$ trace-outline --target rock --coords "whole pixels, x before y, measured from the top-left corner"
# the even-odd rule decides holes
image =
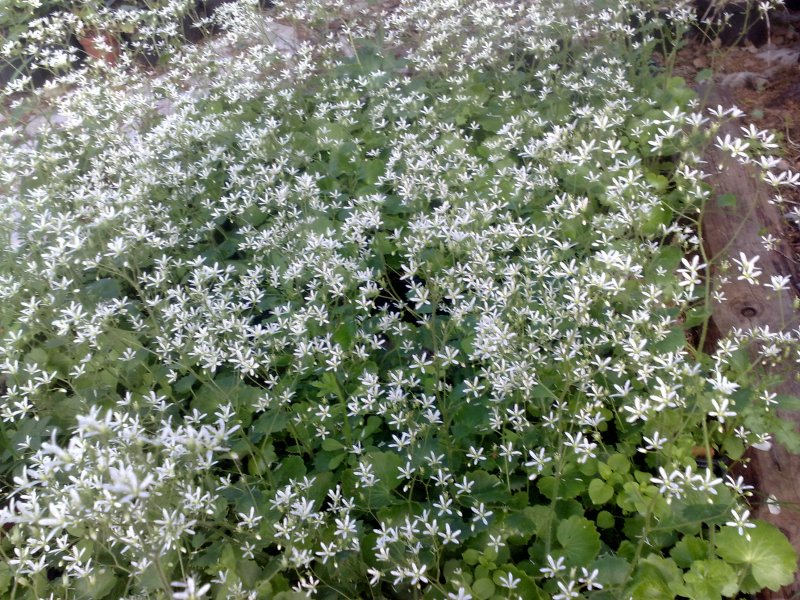
[[[770,81],[763,74],[746,71],[728,74],[722,76],[719,82],[722,86],[735,89],[740,88],[747,87],[754,90],[760,90]]]
[[[760,51],[755,55],[762,59],[771,63],[786,67],[792,66],[796,64],[800,61],[800,50],[792,50],[785,48],[778,48],[771,44],[769,47]]]

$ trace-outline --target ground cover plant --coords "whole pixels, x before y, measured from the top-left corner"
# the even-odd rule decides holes
[[[746,127],[740,139],[714,136],[717,123],[740,116],[734,107],[703,111],[684,81],[669,76],[665,33],[648,7],[624,1],[475,2],[429,0],[362,12],[348,3],[294,2],[276,6],[275,18],[303,29],[304,41],[288,56],[262,35],[264,20],[251,3],[232,3],[217,16],[238,53],[223,65],[200,47],[177,52],[172,69],[155,82],[108,65],[71,74],[75,88],[47,101],[55,117],[32,138],[12,119],[0,134],[3,181],[0,223],[0,365],[6,381],[0,409],[3,488],[0,593],[9,598],[663,598],[715,599],[777,588],[792,581],[797,556],[777,528],[749,519],[749,485],[723,464],[704,466],[695,456],[723,454],[735,463],[753,443],[763,448],[773,437],[797,450],[797,439],[775,413],[783,401],[759,373],[761,363],[798,359],[796,334],[736,331],[710,355],[702,353],[712,293],[697,224],[711,194],[697,149],[711,142],[745,162],[757,162],[778,194],[798,177],[774,171],[772,134]],[[720,274],[783,290],[788,280],[762,280],[757,256],[741,256]],[[689,26],[690,7],[673,7],[666,16],[674,29]]]
[[[86,54],[82,47],[95,46],[95,54],[117,58],[121,46],[127,48],[122,59],[156,64],[166,58],[189,37],[195,38],[208,31],[207,3],[190,0],[106,0],[1,0],[0,5],[0,86],[5,94],[17,92],[68,76],[75,68],[86,63]]]

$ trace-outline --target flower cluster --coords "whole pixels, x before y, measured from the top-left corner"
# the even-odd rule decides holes
[[[778,585],[793,572],[786,541],[746,519],[746,482],[697,463],[697,449],[723,452],[735,461],[771,434],[793,440],[775,414],[780,399],[751,373],[754,365],[798,358],[797,332],[736,331],[709,357],[686,339],[690,327],[704,340],[712,294],[707,257],[697,237],[697,215],[712,195],[697,147],[716,138],[713,122],[738,116],[729,109],[702,110],[683,81],[652,70],[657,37],[630,27],[645,14],[629,2],[531,2],[403,1],[374,18],[353,6],[310,0],[279,5],[266,21],[251,2],[233,2],[218,14],[229,57],[225,68],[203,47],[177,49],[169,70],[152,80],[123,65],[101,74],[73,72],[75,88],[51,99],[52,111],[35,132],[13,121],[0,134],[3,182],[0,217],[0,366],[6,383],[0,406],[5,453],[0,471],[8,486],[0,518],[9,528],[0,546],[16,582],[30,596],[259,597],[293,591],[327,597],[584,597],[596,590],[623,598],[660,579],[673,594],[692,598],[696,586],[714,585],[727,595]],[[746,128],[742,139],[715,139],[720,150],[766,169],[765,180],[780,188],[797,180],[774,169],[769,133]],[[750,577],[746,560],[708,533],[769,538],[777,569]],[[741,255],[719,273],[779,291],[789,283],[764,279],[757,257]],[[676,11],[669,22],[679,28],[687,12]],[[703,584],[707,570],[725,574]]]
[[[119,553],[129,567],[126,573],[132,577],[170,570],[175,566],[173,556],[185,551],[184,547],[199,526],[220,512],[220,497],[209,484],[214,481],[206,474],[216,465],[219,454],[228,450],[226,444],[238,427],[227,423],[233,419],[228,408],[221,407],[213,424],[201,424],[197,414],[177,426],[164,407],[164,398],[153,396],[135,399],[129,394],[105,411],[96,405],[85,415],[77,415],[74,432],[65,445],[57,443],[57,431],[53,429],[51,441],[28,440],[27,446],[39,446],[28,455],[27,464],[14,479],[14,492],[0,513],[0,521],[15,525],[8,537],[15,548],[7,563],[16,577],[35,579],[57,564],[62,571],[61,584],[65,590],[84,578],[89,578],[90,589],[109,584],[95,568],[98,551]],[[149,409],[147,418],[139,416],[145,406]]]

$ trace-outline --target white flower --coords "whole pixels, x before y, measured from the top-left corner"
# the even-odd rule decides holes
[[[148,488],[155,482],[155,476],[151,473],[147,473],[141,479],[132,466],[119,464],[117,467],[111,466],[108,471],[112,483],[103,485],[104,488],[113,493],[121,496],[120,502],[130,502],[137,499],[147,498],[149,495]]]
[[[694,288],[693,287],[702,283],[700,272],[706,268],[706,264],[700,262],[700,258],[696,253],[689,262],[685,257],[681,261],[684,267],[684,268],[676,270],[682,277],[682,281],[678,283],[681,286]]]
[[[770,514],[776,515],[781,513],[781,506],[775,495],[771,494],[766,499],[767,508]]]
[[[547,555],[547,566],[540,568],[540,572],[546,577],[552,578],[562,571],[566,570],[565,559],[562,555],[555,560],[551,555]]]
[[[494,514],[493,511],[488,510],[482,501],[478,506],[471,509],[475,514],[474,521],[479,521],[483,523],[483,525],[488,525],[488,518]]]
[[[462,531],[455,529],[456,530],[451,529],[450,523],[445,523],[445,531],[438,532],[438,534],[442,539],[444,545],[453,544],[458,544],[459,542],[458,538]]]
[[[732,157],[747,160],[748,156],[746,152],[750,145],[749,143],[739,138],[733,139],[731,138],[730,134],[726,134],[724,139],[719,137],[716,138],[715,145],[718,148],[729,153]]]
[[[711,417],[716,418],[720,423],[724,423],[726,418],[736,416],[736,412],[729,409],[730,401],[726,398],[712,398],[711,402],[714,409],[706,413]]]
[[[732,509],[731,512],[732,516],[732,520],[725,523],[726,526],[737,528],[739,535],[743,535],[748,540],[750,540],[750,535],[746,533],[746,529],[751,528],[756,528],[755,524],[748,521],[750,514],[750,510],[745,510],[740,514],[736,509]]]
[[[425,573],[427,570],[427,565],[419,565],[415,563],[411,563],[409,567],[405,570],[405,574],[410,580],[411,586],[418,586],[422,583],[426,583],[429,581]]]
[[[659,472],[660,478],[652,477],[650,481],[659,486],[659,493],[665,495],[668,503],[672,502],[673,498],[681,498],[683,494],[683,489],[681,482],[683,478],[683,474],[679,470],[674,470],[669,473],[663,467],[659,467]]]
[[[189,576],[185,582],[172,582],[172,586],[181,590],[173,592],[172,600],[200,600],[205,597],[210,588],[210,584],[199,585],[194,576]]]
[[[792,279],[791,276],[776,275],[772,275],[770,278],[770,282],[764,285],[775,291],[786,291],[791,289],[791,283]]]
[[[510,590],[516,589],[521,582],[521,578],[515,578],[511,572],[507,572],[506,574],[498,577],[498,581],[500,586]]]
[[[587,590],[597,589],[601,589],[604,587],[600,583],[596,581],[596,580],[599,575],[599,570],[594,568],[591,572],[585,567],[581,567],[582,574],[578,581],[585,586]]]
[[[733,259],[733,262],[740,268],[740,274],[737,278],[737,280],[743,280],[753,285],[757,285],[758,283],[757,279],[762,273],[762,271],[756,267],[756,263],[760,258],[760,256],[755,256],[749,259],[747,257],[743,252],[739,252],[739,259]]]
[[[658,451],[663,449],[664,445],[668,440],[662,437],[660,433],[656,431],[651,438],[643,436],[643,441],[646,442],[646,446],[643,448],[639,448],[637,452],[644,453],[651,451]]]

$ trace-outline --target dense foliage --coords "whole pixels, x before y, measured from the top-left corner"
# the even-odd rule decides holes
[[[295,2],[276,8],[276,19],[305,33],[291,55],[281,51],[255,7],[236,2],[220,15],[235,53],[224,65],[202,48],[184,48],[163,76],[151,81],[121,67],[82,71],[70,77],[81,85],[50,100],[51,118],[35,133],[10,120],[1,138],[0,366],[7,382],[0,404],[3,491],[0,592],[8,598],[554,598],[722,598],[791,582],[797,556],[780,531],[748,518],[749,486],[736,474],[698,464],[696,454],[723,453],[735,462],[751,444],[766,445],[772,434],[796,449],[796,442],[774,413],[780,400],[757,374],[759,363],[797,354],[797,337],[766,331],[737,332],[708,357],[686,340],[705,338],[711,292],[696,225],[710,191],[697,150],[714,137],[715,122],[740,116],[735,109],[700,110],[691,89],[653,60],[664,39],[657,19],[624,1],[411,1],[385,10]],[[715,140],[736,158],[760,164],[776,189],[796,181],[774,171],[772,136],[750,127],[741,139]],[[720,272],[780,290],[788,280],[761,281],[756,257],[743,256]],[[667,15],[678,30],[689,21],[686,7]]]
[[[6,95],[28,89],[32,85],[67,77],[87,61],[79,40],[90,40],[110,54],[116,54],[122,46],[127,50],[122,56],[128,61],[155,64],[167,57],[182,44],[186,35],[195,39],[211,28],[203,3],[185,0],[0,0],[0,88]]]

